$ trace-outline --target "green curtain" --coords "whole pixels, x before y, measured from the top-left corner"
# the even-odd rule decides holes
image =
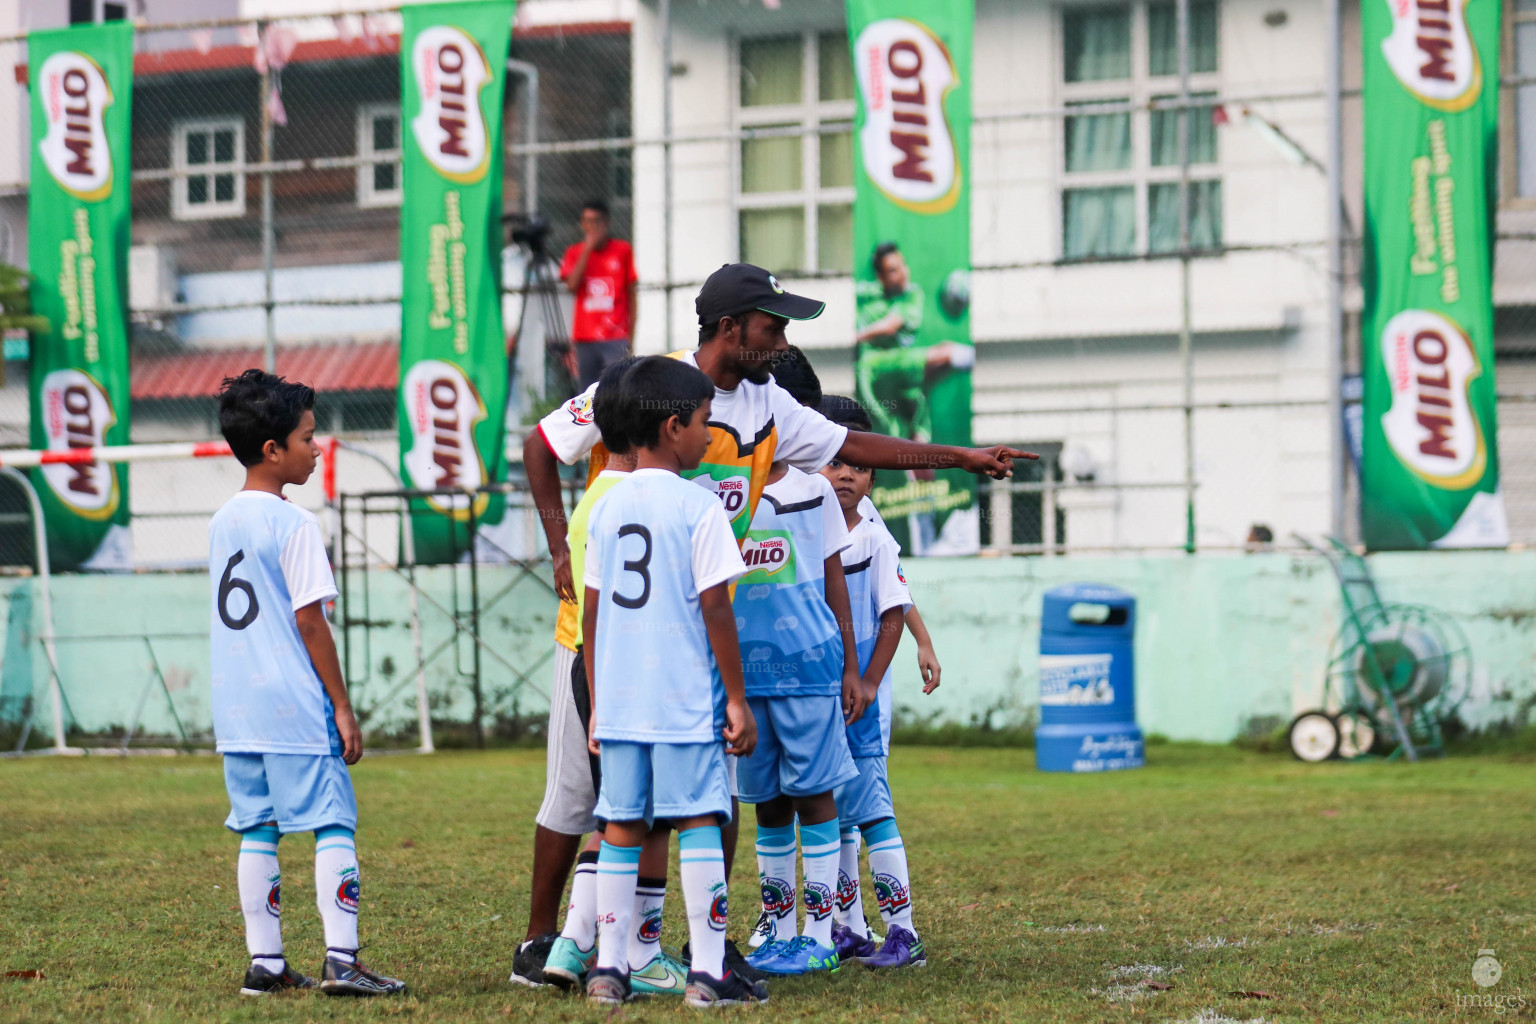
[[[799,35],[743,40],[740,47],[740,105],[746,107],[781,104],[799,104],[802,100],[802,74],[803,48]]]
[[[1066,171],[1071,172],[1128,169],[1131,165],[1131,118],[1128,112],[1119,113],[1075,115],[1066,118]],[[1084,103],[1069,103],[1068,107],[1082,107]],[[1124,102],[1124,98],[1119,98],[1116,102]]]
[[[1221,185],[1218,181],[1199,181],[1189,183],[1190,219],[1190,245],[1192,250],[1218,250],[1222,244]],[[1178,252],[1178,201],[1179,185],[1175,183],[1162,183],[1148,186],[1148,252],[1165,253]]]
[[[740,215],[740,247],[742,260],[779,273],[801,269],[804,262],[805,240],[805,213],[801,206],[784,208],[741,210]]]
[[[1071,189],[1063,193],[1064,239],[1064,257],[1070,259],[1133,255],[1135,249],[1135,188],[1128,185],[1102,188]]]
[[[1131,72],[1130,49],[1130,7],[1116,6],[1067,10],[1064,15],[1065,81],[1076,82],[1130,78]]]
[[[1148,15],[1149,74],[1156,76],[1178,75],[1178,53],[1176,7],[1171,1],[1149,4]],[[1211,0],[1190,0],[1190,68],[1192,73],[1216,72],[1218,65],[1216,4]]]
[[[849,41],[845,32],[825,32],[818,35],[818,95],[821,102],[854,100],[855,93]]]
[[[819,183],[822,188],[852,187],[854,161],[852,133],[847,132],[820,135],[819,168]]]
[[[1151,166],[1177,166],[1179,162],[1178,153],[1178,127],[1180,110],[1152,110],[1150,116]],[[1212,107],[1190,107],[1187,113],[1190,118],[1189,139],[1189,159],[1191,164],[1207,164],[1217,162],[1216,133],[1212,117]],[[1215,92],[1191,93],[1192,100],[1214,99]],[[1157,96],[1157,100],[1173,100],[1175,96]]]
[[[840,270],[851,266],[853,255],[853,237],[852,206],[847,204],[818,205],[817,265],[820,270]]]
[[[755,139],[744,139],[741,143],[741,192],[746,193],[796,191],[802,187],[803,175],[801,155],[804,136],[781,136]]]

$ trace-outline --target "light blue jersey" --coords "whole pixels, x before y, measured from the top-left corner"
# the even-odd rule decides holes
[[[213,602],[211,621],[211,672],[212,710],[218,752],[328,755],[342,752],[333,722],[333,710],[298,630],[295,611],[315,602],[334,598],[337,592],[315,515],[269,492],[245,490],[232,497],[210,521],[210,571]]]
[[[825,477],[789,467],[784,477],[765,487],[741,551],[748,573],[738,581],[734,601],[747,697],[840,695],[842,679],[843,646],[836,619],[825,598],[825,560],[842,552],[850,542],[847,527],[834,490]]]
[[[899,546],[876,514],[861,514],[861,520],[850,532],[850,546],[841,553],[861,673],[868,667],[876,644],[881,616],[888,609],[900,607],[904,613],[913,603],[899,563]],[[892,673],[888,665],[881,682],[876,700],[859,720],[846,729],[850,750],[854,758],[888,755],[892,710]]]
[[[595,701],[593,735],[600,740],[671,744],[718,742],[724,719],[724,692],[700,609],[700,592],[743,575],[745,568],[721,502],[709,491],[661,469],[641,469],[614,485],[590,513],[584,585],[597,591],[597,626],[593,653]]]

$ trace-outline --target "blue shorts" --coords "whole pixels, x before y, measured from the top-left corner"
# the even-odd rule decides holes
[[[679,819],[714,814],[727,823],[731,817],[731,793],[723,743],[718,742],[687,744],[647,744],[603,739],[601,743],[601,783],[594,815],[602,822],[627,822],[643,820],[650,826],[658,819]]]
[[[757,745],[752,755],[739,761],[739,798],[746,803],[762,803],[782,795],[804,797],[828,792],[858,776],[849,751],[839,696],[813,696],[748,697],[748,703],[757,724]]]
[[[843,825],[861,826],[895,815],[887,775],[887,758],[883,756],[853,758],[858,773],[857,777],[838,788],[835,797],[839,820]]]
[[[328,826],[340,826],[355,831],[357,826],[357,804],[348,769],[341,755],[226,753],[224,757],[225,782],[232,808],[225,826],[238,833],[275,820],[281,833],[305,832]]]

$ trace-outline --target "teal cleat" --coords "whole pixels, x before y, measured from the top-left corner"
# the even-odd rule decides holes
[[[630,983],[633,996],[682,996],[686,993],[688,968],[665,951],[660,951],[642,969],[630,971]]]
[[[814,973],[838,971],[840,964],[836,949],[821,944],[805,936],[798,936],[790,941],[774,945],[779,954],[772,958],[765,958],[761,964],[753,964],[765,974],[772,976],[801,975]]]
[[[544,980],[566,990],[573,990],[580,986],[596,961],[596,943],[590,950],[581,951],[573,939],[561,936],[551,948],[543,969]]]

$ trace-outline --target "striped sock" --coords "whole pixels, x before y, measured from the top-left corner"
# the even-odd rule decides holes
[[[728,900],[721,832],[718,826],[705,826],[682,831],[679,835],[680,873],[689,923],[692,969],[718,979],[723,977],[725,930],[728,920]]]
[[[563,937],[572,939],[581,951],[591,950],[597,934],[596,887],[598,851],[584,851],[578,855],[565,922],[561,933]]]
[[[840,851],[836,905],[834,912],[834,923],[845,926],[861,938],[870,933],[865,916],[860,887],[859,853],[861,837],[860,829],[843,823],[840,830]]]
[[[596,906],[598,926],[598,951],[597,966],[627,972],[629,932],[633,915],[641,847],[616,847],[604,841],[600,848],[596,873]]]
[[[246,930],[247,948],[253,962],[275,973],[283,970],[284,962],[280,922],[280,873],[277,855],[279,833],[276,824],[259,825],[242,833],[237,862],[237,883]]]
[[[783,826],[759,826],[756,841],[756,847],[763,911],[767,914],[775,929],[774,938],[791,938],[796,931],[795,842],[795,830],[793,822]]]
[[[338,826],[329,826],[316,830],[315,872],[317,903],[321,915],[328,957],[346,962],[354,962],[359,944],[357,917],[360,896],[359,875],[353,830]]]
[[[663,911],[666,892],[666,878],[645,877],[637,880],[633,925],[630,934],[628,957],[631,971],[641,970],[659,953]]]
[[[826,822],[812,825],[800,824],[801,855],[803,863],[805,920],[803,934],[824,946],[831,946],[832,913],[834,904],[834,887],[838,885],[839,853],[839,820],[835,817]]]
[[[869,865],[875,888],[881,916],[887,927],[898,925],[916,935],[912,922],[910,883],[905,848],[894,818],[887,818],[867,828],[865,834],[869,847]]]

